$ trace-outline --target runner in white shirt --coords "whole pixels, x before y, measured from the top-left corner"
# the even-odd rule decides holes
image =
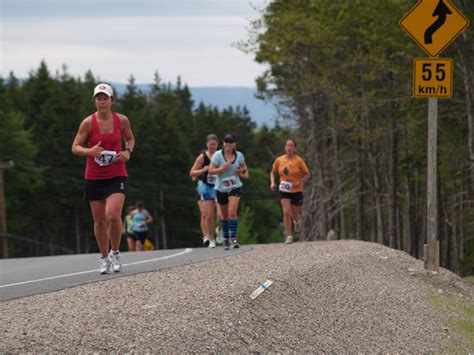
[[[238,226],[237,213],[243,184],[240,178],[248,179],[249,175],[244,156],[241,152],[236,151],[236,139],[234,135],[229,134],[224,137],[223,149],[216,152],[213,156],[208,171],[209,174],[216,174],[217,178],[215,184],[216,193],[222,216],[222,225],[224,241],[224,249],[227,250],[231,248],[240,248],[237,239],[237,232]]]

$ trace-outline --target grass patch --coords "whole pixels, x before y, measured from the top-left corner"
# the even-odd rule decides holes
[[[471,350],[472,349],[474,349],[474,322],[471,318],[470,322],[469,320],[460,319],[460,320],[453,321],[449,321],[448,324],[448,328],[450,325],[451,329],[452,329],[464,335],[464,336],[469,342]]]
[[[468,276],[464,278],[465,281],[471,285],[474,286],[474,276]]]
[[[448,328],[450,332],[455,333],[461,337],[463,345],[454,343],[448,344],[445,351],[457,350],[461,347],[465,347],[466,349],[474,349],[474,303],[470,303],[469,301],[463,301],[452,296],[441,295],[431,291],[428,298],[430,303],[436,310],[440,311],[442,316],[444,325]]]

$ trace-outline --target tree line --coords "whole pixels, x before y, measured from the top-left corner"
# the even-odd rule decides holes
[[[263,243],[279,241],[282,237],[280,226],[280,212],[277,196],[269,192],[267,177],[273,159],[283,151],[284,139],[291,131],[279,126],[257,128],[245,107],[231,107],[220,110],[213,106],[193,102],[189,89],[178,77],[176,83],[163,83],[157,73],[148,92],[140,92],[132,75],[124,94],[116,97],[114,110],[129,117],[136,140],[136,148],[127,166],[129,177],[129,188],[126,199],[126,206],[141,200],[155,219],[151,234],[157,248],[175,248],[201,245],[198,208],[196,202],[195,184],[187,174],[198,154],[205,149],[205,138],[211,132],[221,137],[230,132],[238,137],[238,149],[245,154],[252,177],[243,190],[243,203],[240,210],[241,229],[239,239],[243,243]],[[6,204],[8,229],[9,255],[13,257],[96,252],[90,209],[87,202],[83,200],[83,182],[85,158],[72,155],[70,148],[81,121],[95,110],[92,98],[93,87],[100,81],[89,71],[81,78],[73,78],[64,66],[63,71],[52,74],[43,60],[37,69],[31,71],[28,78],[20,81],[12,72],[8,78],[0,78],[0,161],[13,160],[16,167],[5,171]]]
[[[427,57],[399,26],[398,22],[417,2],[410,0],[343,1],[325,0],[275,0],[261,10],[262,16],[252,23],[248,40],[240,44],[240,49],[255,54],[255,60],[269,67],[257,80],[261,97],[278,101],[282,112],[294,118],[304,154],[312,159],[313,177],[305,193],[308,197],[303,216],[303,233],[305,240],[324,239],[331,229],[340,239],[351,238],[381,243],[407,252],[421,259],[426,240],[427,100],[412,98],[412,64],[414,57]],[[460,273],[474,273],[474,48],[472,25],[441,56],[453,58],[455,65],[453,98],[439,102],[438,169],[438,234],[441,250],[441,265]],[[474,8],[469,0],[461,0],[456,2],[466,18],[473,18]]]

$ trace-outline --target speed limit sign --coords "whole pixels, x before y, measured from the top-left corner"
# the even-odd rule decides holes
[[[453,74],[453,61],[449,58],[432,58],[428,59],[424,58],[418,58],[414,60],[413,73],[413,95],[418,98],[436,97],[437,98],[448,98],[452,96]]]

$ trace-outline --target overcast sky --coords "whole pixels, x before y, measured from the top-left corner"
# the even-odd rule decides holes
[[[259,12],[254,9],[263,7],[270,0],[72,0],[0,0],[1,8],[0,76],[6,77],[11,70],[18,77],[27,77],[29,70],[38,68],[41,58],[45,60],[51,71],[60,70],[63,64],[67,64],[69,73],[75,76],[82,76],[89,69],[104,81],[123,83],[133,74],[138,83],[151,83],[157,69],[163,80],[174,82],[179,74],[189,86],[242,86],[253,87],[255,78],[265,69],[254,62],[253,55],[246,54],[231,45],[236,42],[247,39],[247,31],[250,20],[259,17]]]

